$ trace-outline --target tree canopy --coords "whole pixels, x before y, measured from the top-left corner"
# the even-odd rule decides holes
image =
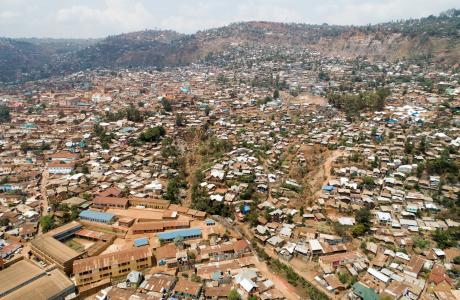
[[[352,118],[357,115],[362,111],[380,111],[384,109],[385,103],[386,98],[390,95],[389,89],[384,88],[380,88],[375,91],[356,94],[348,93],[329,93],[327,96],[329,103],[338,109],[345,111],[348,117]]]
[[[4,105],[0,105],[0,123],[7,122],[9,122],[11,119],[10,112],[10,108],[8,106]]]
[[[40,219],[40,224],[42,228],[43,232],[46,232],[54,228],[55,226],[54,220],[52,216],[50,215],[45,215],[47,216],[42,216]]]
[[[144,142],[159,142],[164,135],[165,137],[166,132],[163,126],[155,126],[155,127],[151,127],[144,131],[140,134],[139,139]]]

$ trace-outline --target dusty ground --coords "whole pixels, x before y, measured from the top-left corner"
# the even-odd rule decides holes
[[[297,104],[305,104],[324,106],[328,104],[328,100],[325,98],[320,96],[316,96],[309,93],[301,93],[299,96],[295,97],[291,96],[290,94],[285,92],[281,92],[282,97],[288,101],[288,103]]]
[[[133,248],[133,246],[132,241],[119,238],[116,238],[112,244],[107,249],[103,251],[100,255],[111,253],[127,249]]]

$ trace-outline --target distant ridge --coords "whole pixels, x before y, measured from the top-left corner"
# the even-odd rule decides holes
[[[224,27],[200,31],[193,34],[182,34],[167,30],[156,31],[150,30],[122,34],[101,39],[19,39],[0,38],[0,82],[6,82],[31,80],[93,68],[118,68],[179,66],[199,61],[211,53],[219,53],[235,45],[264,48],[272,46],[299,47],[316,50],[326,55],[335,55],[346,57],[367,56],[372,59],[384,59],[391,60],[418,57],[448,66],[460,62],[460,10],[452,9],[437,16],[364,26],[352,26],[291,24],[259,21],[235,23]]]

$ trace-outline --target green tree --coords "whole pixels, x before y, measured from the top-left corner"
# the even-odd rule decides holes
[[[458,242],[459,239],[460,241],[460,228],[453,228],[453,227],[446,230],[441,230],[437,229],[433,234],[433,239],[437,244],[439,248],[443,249],[456,246]]]
[[[175,178],[173,178],[168,181],[167,189],[163,197],[167,200],[171,201],[171,203],[176,204],[180,203],[180,187],[177,179]]]
[[[365,233],[369,230],[371,226],[370,219],[371,218],[370,211],[367,207],[364,207],[357,211],[355,216],[356,224],[353,226],[352,231],[353,235],[361,235]],[[362,233],[360,232],[363,231]]]
[[[171,112],[172,110],[172,105],[171,101],[163,97],[161,101],[161,104],[163,108],[166,112]]]
[[[50,215],[45,215],[47,216],[42,216],[40,219],[40,224],[42,228],[43,232],[46,232],[54,228],[55,227],[55,223],[53,217]]]
[[[10,112],[10,108],[8,106],[4,105],[0,105],[0,123],[9,122],[11,119]]]
[[[430,242],[428,240],[421,238],[415,238],[413,241],[413,246],[414,248],[425,249],[430,245]]]
[[[241,298],[239,294],[236,289],[232,289],[228,295],[228,300],[240,300]]]
[[[456,256],[455,258],[454,256],[453,263],[456,264],[460,264],[460,256]]]
[[[28,151],[32,150],[32,147],[26,142],[22,142],[20,145],[20,149],[23,153],[27,153]]]
[[[82,173],[85,174],[89,174],[89,168],[86,164],[82,166]]]
[[[376,136],[377,132],[377,128],[375,127],[373,127],[371,131],[371,136],[374,137]]]
[[[405,147],[405,153],[408,154],[412,154],[414,151],[414,146],[413,142],[409,139],[408,138],[405,142],[404,149]]]
[[[9,222],[10,221],[6,218],[0,218],[0,226],[8,226]]]
[[[458,174],[459,168],[457,164],[454,160],[450,159],[448,155],[444,154],[439,157],[433,160],[428,161],[427,166],[427,170],[429,174],[435,174],[442,175],[450,173],[453,174]]]
[[[423,163],[418,163],[417,165],[416,174],[418,178],[421,178],[425,169],[425,164]]]
[[[185,119],[181,114],[177,114],[176,117],[175,122],[176,126],[184,126],[185,124]]]
[[[421,153],[425,153],[427,149],[427,143],[426,138],[427,137],[423,136],[420,141],[418,148],[418,151]]]
[[[151,127],[144,131],[140,134],[139,139],[144,142],[159,142],[162,137],[165,136],[166,132],[163,126],[155,126],[155,127]]]
[[[356,224],[352,226],[352,234],[354,237],[358,237],[363,235],[367,232],[366,227],[362,224]]]
[[[131,106],[125,110],[127,120],[134,122],[141,122],[143,121],[143,117],[139,110],[134,107],[135,106]]]
[[[362,180],[362,184],[366,187],[374,187],[375,185],[374,179],[372,177],[368,176],[364,176]]]

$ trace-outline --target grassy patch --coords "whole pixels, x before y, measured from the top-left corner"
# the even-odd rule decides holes
[[[66,245],[72,249],[78,252],[83,252],[85,249],[84,245],[83,245],[72,239],[65,241],[65,245]]]

